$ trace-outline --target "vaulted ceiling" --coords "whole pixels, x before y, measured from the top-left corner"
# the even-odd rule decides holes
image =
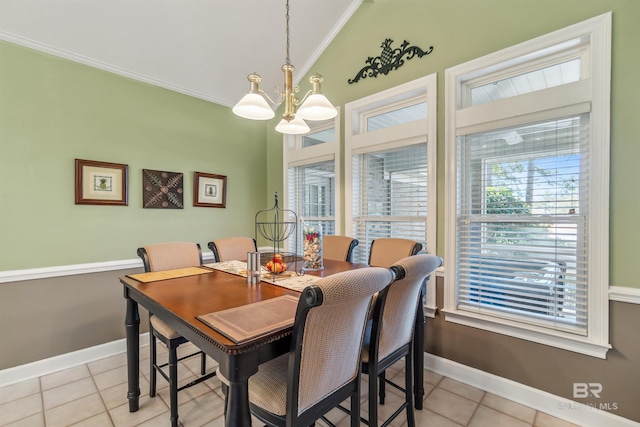
[[[5,40],[226,106],[232,106],[247,92],[249,85],[246,76],[254,71],[263,77],[261,87],[268,92],[277,85],[282,85],[283,75],[280,68],[285,61],[285,0],[0,0],[0,38]],[[294,81],[304,75],[359,6],[362,0],[290,0],[290,57],[295,68]]]

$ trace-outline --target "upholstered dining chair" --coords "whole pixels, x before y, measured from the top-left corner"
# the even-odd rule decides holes
[[[356,239],[348,236],[332,235],[323,235],[323,258],[326,259],[337,260],[351,262],[353,250],[360,242]]]
[[[215,261],[220,262],[234,260],[246,260],[248,252],[257,252],[257,245],[255,239],[248,237],[228,237],[214,240],[208,243],[208,248],[213,252]]]
[[[371,266],[384,267],[389,267],[399,260],[405,257],[417,254],[422,248],[422,244],[416,242],[408,239],[394,238],[381,238],[371,241],[368,264]]]
[[[206,355],[201,351],[186,355],[178,359],[177,354],[177,348],[188,341],[151,312],[149,318],[150,346],[150,397],[154,397],[156,393],[156,376],[158,372],[169,382],[170,392],[170,419],[173,427],[178,426],[178,407],[177,392],[206,380],[217,374],[214,371],[206,375]],[[157,271],[202,265],[202,255],[200,245],[195,243],[185,242],[171,242],[145,246],[138,249],[137,254],[143,261],[145,272]],[[178,381],[177,366],[179,361],[198,355],[201,355],[201,376],[189,383],[178,388]],[[168,349],[168,362],[159,366],[157,360],[156,339],[160,340]],[[162,370],[168,366],[169,373],[168,375]]]
[[[379,393],[380,403],[384,404],[384,386],[386,382],[405,393],[405,402],[384,423],[388,423],[402,413],[402,409],[406,410],[408,427],[415,427],[412,398],[412,371],[413,337],[415,319],[421,304],[420,291],[423,283],[432,274],[434,270],[442,265],[442,260],[439,256],[428,254],[419,254],[398,260],[391,268],[396,276],[396,280],[387,288],[378,294],[373,311],[372,321],[367,330],[362,358],[362,372],[369,375],[369,427],[378,427],[377,397]],[[405,357],[405,388],[386,379],[385,372],[387,368]]]
[[[290,352],[260,365],[258,372],[249,378],[249,398],[252,415],[270,426],[308,426],[345,400],[350,398],[351,427],[360,426],[360,372],[362,343],[370,304],[374,294],[386,288],[395,279],[392,270],[384,268],[365,268],[338,273],[319,280],[302,291],[295,316]]]

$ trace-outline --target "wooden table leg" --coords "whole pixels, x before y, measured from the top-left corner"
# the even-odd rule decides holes
[[[138,309],[138,303],[128,297],[125,288],[126,308],[125,324],[126,338],[127,358],[128,390],[127,397],[129,401],[129,412],[136,412],[139,407],[139,398],[140,394],[139,381],[139,327],[140,321]]]
[[[238,382],[230,381],[228,391],[226,406],[226,412],[225,427],[251,427],[251,420],[248,393],[248,382],[244,381]]]

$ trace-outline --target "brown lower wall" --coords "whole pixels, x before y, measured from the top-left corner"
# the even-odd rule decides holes
[[[124,338],[125,301],[123,295],[123,287],[117,278],[123,275],[144,272],[142,268],[6,283],[0,283],[0,370],[83,349]],[[148,316],[146,310],[140,308],[141,321],[140,332],[148,332]]]
[[[434,319],[428,319],[425,344],[426,352],[560,396],[571,399],[574,382],[597,382],[603,385],[601,399],[575,399],[582,403],[615,403],[618,407],[611,413],[640,422],[640,313],[640,305],[612,302],[610,306],[610,339],[613,349],[608,352],[606,360],[599,359],[445,321],[443,314],[439,311]],[[124,338],[124,321],[125,307],[122,287],[117,278],[123,275],[142,272],[142,269],[125,270],[0,284],[0,370],[83,349]],[[443,278],[437,277],[437,307],[443,307]],[[141,332],[147,332],[147,312],[141,308]]]
[[[640,422],[640,305],[620,302],[610,302],[610,343],[613,348],[608,352],[605,360],[449,322],[444,319],[444,314],[438,311],[435,318],[427,320],[425,347],[429,353],[581,403],[594,404],[599,407],[604,403],[611,413]],[[573,383],[601,383],[603,388],[599,399],[573,399]],[[437,291],[437,305],[440,310],[443,306],[443,277],[438,277],[436,281]]]

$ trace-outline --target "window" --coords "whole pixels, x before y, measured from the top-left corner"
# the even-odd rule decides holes
[[[354,252],[354,262],[368,262],[368,250],[372,241],[378,238],[404,238],[418,241],[426,246],[427,200],[427,143],[423,143],[387,150],[352,155],[353,204],[352,235],[360,241],[359,251]]]
[[[368,262],[369,249],[374,239],[391,237],[411,239],[421,243],[425,251],[435,253],[435,229],[436,117],[435,110],[428,107],[436,105],[436,76],[432,75],[351,103],[346,105],[345,170],[346,233],[360,240],[353,253],[354,262]],[[427,288],[427,313],[432,316],[435,311],[435,285]]]
[[[333,160],[289,167],[289,188],[293,189],[292,194],[296,197],[291,199],[293,203],[290,207],[309,225],[322,225],[324,234],[335,234],[335,193],[336,189],[335,164]]]
[[[604,358],[609,347],[607,306],[608,268],[608,128],[610,49],[610,14],[586,22],[447,70],[447,164],[454,166],[447,170],[446,259],[454,261],[446,276],[445,314],[448,320]]]
[[[285,136],[285,142],[287,146],[285,153],[285,163],[287,171],[286,193],[288,202],[288,208],[297,213],[299,218],[309,225],[322,225],[324,234],[335,234],[340,228],[336,214],[339,210],[339,158],[339,140],[337,140],[339,121],[339,115],[334,119],[321,122],[315,122],[309,134],[298,136]],[[298,230],[298,241],[301,242],[302,230]]]

